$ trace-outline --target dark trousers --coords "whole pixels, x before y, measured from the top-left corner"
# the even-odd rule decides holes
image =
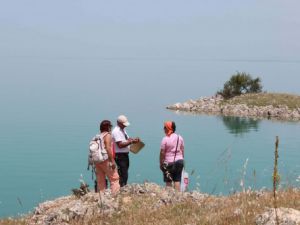
[[[119,181],[121,187],[125,186],[127,183],[128,178],[129,160],[129,153],[116,153],[116,160],[115,160],[118,167],[118,173],[120,178]]]

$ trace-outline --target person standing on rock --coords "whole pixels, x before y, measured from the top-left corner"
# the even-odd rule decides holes
[[[112,125],[110,121],[108,120],[103,120],[100,124],[100,135],[103,137],[104,145],[108,155],[108,159],[102,162],[96,163],[95,164],[95,170],[97,178],[97,189],[101,192],[102,192],[106,189],[107,185],[106,181],[106,177],[108,177],[110,184],[111,193],[114,195],[118,193],[120,188],[119,181],[119,176],[117,170],[116,163],[114,158],[114,154],[112,148],[112,138],[111,131]]]
[[[128,180],[129,161],[129,157],[130,145],[136,143],[140,142],[139,138],[130,138],[125,130],[125,128],[129,126],[130,124],[128,121],[127,117],[123,115],[120,115],[117,120],[117,126],[113,129],[112,133],[112,137],[114,144],[116,156],[116,162],[118,167],[118,171],[120,178],[120,186],[122,187],[126,185]]]
[[[164,122],[164,131],[166,136],[162,140],[161,144],[160,157],[160,168],[163,173],[164,181],[167,187],[174,187],[178,191],[180,191],[181,176],[184,164],[184,140],[180,135],[175,133],[176,127],[175,122],[171,121]]]

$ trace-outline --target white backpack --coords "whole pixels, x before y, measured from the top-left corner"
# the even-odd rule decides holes
[[[106,149],[105,150],[104,137],[109,133],[105,133],[103,134],[98,134],[91,140],[89,144],[89,148],[88,165],[94,166],[95,163],[100,163],[108,159],[108,155]],[[88,167],[89,169],[89,166]]]

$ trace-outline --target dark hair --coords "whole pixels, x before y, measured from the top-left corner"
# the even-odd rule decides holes
[[[176,125],[174,121],[172,121],[172,127],[174,133],[176,130]]]
[[[100,124],[100,131],[103,132],[107,131],[107,133],[112,126],[111,122],[108,120],[103,120]]]

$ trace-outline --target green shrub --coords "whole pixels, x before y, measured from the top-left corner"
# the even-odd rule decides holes
[[[224,84],[224,88],[217,93],[221,95],[226,99],[234,97],[242,94],[251,93],[258,93],[262,91],[261,79],[258,77],[254,79],[252,79],[251,75],[248,74],[244,72],[238,72],[234,75],[232,75],[232,77]]]

